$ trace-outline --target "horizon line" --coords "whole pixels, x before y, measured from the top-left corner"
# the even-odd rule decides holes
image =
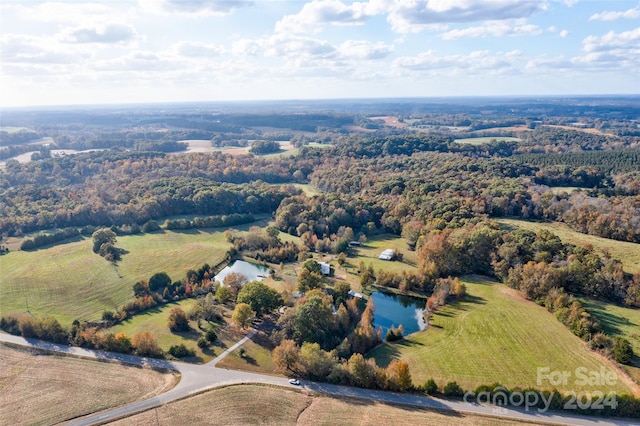
[[[585,98],[598,98],[602,99],[613,98],[640,98],[640,92],[631,94],[541,94],[490,95],[457,95],[435,96],[410,96],[388,97],[360,97],[326,98],[253,99],[233,100],[157,101],[88,103],[66,104],[42,104],[20,105],[0,105],[0,110],[16,110],[44,108],[72,108],[89,107],[93,108],[110,107],[125,107],[175,105],[192,105],[239,104],[299,103],[360,102],[375,101],[385,103],[403,101],[461,100],[470,99],[560,99]]]

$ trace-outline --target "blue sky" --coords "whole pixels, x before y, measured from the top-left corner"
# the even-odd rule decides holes
[[[0,6],[1,106],[279,99],[596,94],[640,94],[640,1],[528,0],[336,0],[151,0],[69,1],[3,0]]]

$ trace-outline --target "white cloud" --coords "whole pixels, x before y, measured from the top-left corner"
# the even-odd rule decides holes
[[[334,56],[336,52],[336,48],[329,43],[322,40],[290,34],[276,34],[271,36],[254,40],[248,39],[243,39],[233,43],[232,50],[235,54],[242,55],[273,57],[308,58],[326,58]]]
[[[526,18],[538,12],[546,9],[546,1],[533,0],[397,0],[391,6],[387,19],[391,24],[393,30],[402,33],[419,32],[435,24],[469,22],[490,20],[495,21]]]
[[[140,38],[135,29],[130,25],[111,24],[94,27],[85,27],[66,30],[63,40],[72,43],[96,43],[119,44],[125,44]]]
[[[174,57],[172,57],[165,53],[157,53],[149,51],[137,51],[130,52],[124,56],[112,59],[96,61],[91,64],[91,68],[97,71],[167,71],[182,68],[183,64]]]
[[[588,19],[591,21],[595,20],[608,21],[612,21],[622,19],[640,19],[640,7],[634,7],[636,8],[629,9],[625,11],[606,11],[599,13],[594,14]]]
[[[171,49],[178,55],[188,57],[214,57],[223,54],[225,51],[224,47],[218,45],[199,42],[195,42],[183,41],[175,44]]]
[[[530,74],[535,74],[541,72],[546,72],[550,70],[567,70],[574,69],[575,65],[572,61],[567,59],[563,56],[550,57],[542,56],[543,57],[532,58],[527,61],[523,69]]]
[[[464,38],[477,38],[491,36],[495,37],[512,36],[532,36],[541,34],[544,31],[536,25],[527,24],[520,19],[515,21],[487,21],[484,25],[453,30],[441,34],[441,38],[445,40],[454,40]]]
[[[346,59],[375,60],[386,58],[388,56],[393,52],[393,46],[387,45],[381,42],[375,43],[363,40],[349,40],[342,43],[338,48],[339,54]]]
[[[611,31],[600,37],[596,36],[589,36],[583,40],[583,48],[585,55],[575,57],[572,59],[574,63],[584,66],[599,67],[614,67],[625,68],[632,67],[637,74],[637,69],[640,65],[640,27],[633,30],[618,33]]]
[[[370,0],[366,2],[355,2],[348,5],[339,0],[313,0],[303,6],[299,13],[292,15],[287,15],[275,24],[275,32],[319,32],[324,25],[360,25],[370,18],[385,11],[387,0]]]
[[[635,51],[640,49],[640,27],[633,30],[617,33],[610,31],[601,37],[595,36],[589,36],[583,40],[583,49],[587,52],[615,50],[631,50]]]
[[[230,14],[237,9],[250,6],[254,3],[253,1],[241,0],[140,0],[140,5],[143,10],[153,13],[163,15],[170,15],[174,14],[185,15],[205,15],[224,16]]]
[[[559,34],[560,37],[564,38],[568,36],[569,35],[569,31],[567,30],[561,30]]]
[[[484,72],[502,73],[509,70],[514,71],[514,66],[521,55],[520,51],[515,50],[507,52],[491,52],[487,50],[475,51],[465,55],[447,55],[441,56],[437,55],[435,51],[429,50],[416,56],[400,57],[393,61],[392,67],[397,70],[403,71],[412,74],[434,73],[439,74],[458,73],[462,71],[473,73],[476,72]]]
[[[314,0],[304,5],[298,14],[284,16],[275,26],[277,32],[320,32],[324,25],[361,25],[374,16],[385,15],[393,30],[400,33],[418,32],[426,29],[441,28],[443,24],[492,20],[497,21],[512,19],[526,18],[539,11],[546,9],[546,0],[372,0],[347,4],[340,0]]]
[[[25,4],[12,5],[18,13],[21,18],[30,21],[50,22],[73,23],[83,22],[83,23],[103,21],[107,17],[113,18],[114,10],[106,4],[101,3],[81,2],[48,2],[32,4],[35,2],[25,2]]]
[[[10,64],[59,64],[68,67],[72,67],[79,62],[87,59],[92,56],[90,52],[82,49],[70,49],[57,45],[55,41],[49,38],[11,34],[0,37],[0,57],[4,67]]]

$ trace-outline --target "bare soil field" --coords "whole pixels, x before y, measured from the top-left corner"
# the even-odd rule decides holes
[[[497,418],[431,411],[424,409],[394,406],[367,401],[351,399],[340,399],[323,396],[316,396],[288,389],[254,385],[239,385],[217,389],[126,418],[111,424],[124,426],[133,424],[141,426],[184,424],[203,424],[230,425],[247,424],[316,426],[321,425],[383,425],[387,424],[406,425],[454,425],[458,426],[521,425],[526,423],[509,421]]]
[[[603,135],[612,135],[607,133],[606,133],[594,128],[583,128],[571,126],[557,125],[544,125],[547,127],[558,128],[562,129],[569,130],[579,131],[592,134]]]
[[[398,128],[403,128],[407,127],[407,123],[400,122],[398,121],[398,117],[394,116],[379,116],[375,117],[370,117],[371,120],[383,120],[385,125],[386,126]]]
[[[352,125],[345,125],[341,127],[351,132],[371,133],[375,132],[377,130],[373,129],[367,129],[360,126]]]
[[[187,143],[188,147],[186,152],[190,153],[203,152],[210,152],[214,150],[212,147],[210,140],[182,140],[178,142]],[[178,155],[181,152],[177,152]]]
[[[250,128],[260,131],[264,133],[291,133],[307,135],[314,135],[316,132],[300,130],[296,130],[289,128],[284,128],[264,126],[250,126]]]
[[[149,369],[48,354],[43,352],[11,347],[0,344],[0,423],[8,425],[36,424],[52,424],[123,405],[132,402],[144,400],[169,390],[178,383],[178,376],[172,373],[165,374]]]

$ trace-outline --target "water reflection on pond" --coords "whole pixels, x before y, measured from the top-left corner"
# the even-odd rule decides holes
[[[261,280],[269,275],[269,271],[267,267],[260,265],[240,260],[238,260],[231,263],[220,271],[215,277],[215,280],[222,283],[225,277],[231,273],[234,272],[240,273],[246,276],[249,281]]]
[[[384,338],[389,328],[393,326],[397,327],[402,323],[405,336],[412,333],[426,329],[426,324],[424,320],[424,315],[425,300],[402,295],[398,295],[387,293],[375,292],[370,295],[373,300],[375,308],[373,325],[375,329],[382,327],[382,337]]]

